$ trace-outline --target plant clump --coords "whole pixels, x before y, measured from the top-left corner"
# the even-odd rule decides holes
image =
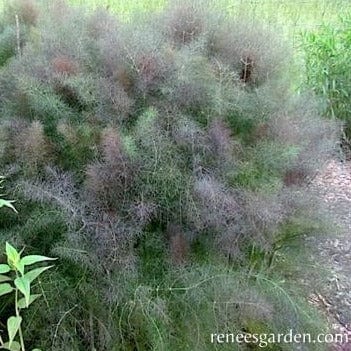
[[[171,4],[162,11],[124,23],[105,11],[89,12],[58,1],[34,11],[28,1],[18,19],[28,32],[21,43],[21,52],[17,52],[13,23],[0,29],[0,164],[11,176],[10,185],[15,188],[21,215],[17,218],[12,214],[0,219],[1,242],[11,239],[49,256],[59,257],[61,262],[43,285],[46,299],[34,312],[32,323],[23,333],[43,349],[68,350],[158,350],[213,349],[207,338],[213,332],[230,329],[237,332],[263,333],[276,332],[281,328],[313,332],[325,326],[323,320],[304,304],[297,277],[288,279],[283,268],[293,248],[302,245],[305,236],[323,231],[320,211],[306,185],[316,170],[332,153],[340,128],[335,122],[321,119],[313,94],[295,95],[290,87],[288,69],[291,58],[290,49],[262,24],[253,25],[244,18],[228,17],[195,1]],[[1,310],[11,310],[11,301],[0,300]],[[17,10],[10,6],[6,13],[12,19]],[[197,338],[191,331],[195,325],[198,332]]]

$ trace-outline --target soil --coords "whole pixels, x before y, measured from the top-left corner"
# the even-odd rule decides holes
[[[321,262],[328,273],[323,284],[317,284],[314,286],[310,296],[310,302],[315,304],[325,312],[335,333],[347,333],[349,336],[349,341],[341,344],[331,345],[330,350],[336,351],[345,350],[351,351],[351,242],[350,238],[351,230],[351,160],[332,159],[328,161],[312,181],[310,186],[326,204],[328,211],[332,216],[335,226],[335,232],[328,237],[320,238],[313,238],[315,250],[313,254],[317,262]]]

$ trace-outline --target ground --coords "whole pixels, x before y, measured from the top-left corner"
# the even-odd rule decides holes
[[[316,258],[316,262],[321,262],[326,269],[326,272],[330,272],[324,281],[324,284],[316,284],[312,289],[310,298],[311,302],[319,306],[327,315],[336,332],[348,333],[350,336],[350,342],[342,345],[334,345],[330,350],[351,350],[351,242],[350,238],[351,230],[351,161],[334,158],[327,162],[314,179],[311,185],[321,199],[326,203],[329,213],[332,214],[335,225],[335,232],[326,238],[313,238],[316,249],[313,254]]]

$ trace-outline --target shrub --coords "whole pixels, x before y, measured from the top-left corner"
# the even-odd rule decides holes
[[[2,31],[0,37],[0,66],[3,66],[11,57],[15,55],[16,51],[16,33],[14,28],[12,27],[4,27]]]
[[[88,192],[92,192],[93,198],[98,199],[101,207],[106,210],[121,210],[127,197],[131,196],[134,175],[137,170],[132,165],[123,151],[121,141],[117,131],[112,128],[108,128],[102,132],[101,140],[103,155],[103,162],[88,166],[87,173],[87,181],[86,185]]]
[[[294,330],[316,327],[298,307],[298,279],[290,278],[291,287],[283,284],[290,247],[301,244],[303,237],[322,229],[319,210],[305,185],[320,164],[330,155],[338,137],[338,124],[320,119],[314,96],[295,95],[290,88],[288,69],[289,52],[267,28],[259,24],[254,27],[244,19],[228,18],[197,2],[171,4],[163,12],[121,24],[105,11],[91,13],[70,7],[59,1],[41,11],[20,56],[14,57],[0,70],[1,166],[14,170],[11,185],[17,188],[21,217],[1,220],[2,237],[60,257],[63,264],[44,287],[48,290],[46,308],[38,307],[28,331],[46,347],[58,350],[91,350],[209,349],[208,336],[217,330],[226,330],[234,326],[235,331],[272,332],[292,325]],[[197,326],[198,338],[190,334],[191,326]]]
[[[12,203],[15,201],[11,200],[0,199],[0,208],[3,207],[7,207],[11,209],[16,212],[17,212],[15,208]],[[1,176],[0,179],[0,185],[2,184],[4,180],[4,177]],[[0,186],[0,187],[1,189],[2,187]],[[2,194],[1,196],[3,196]]]
[[[291,58],[288,46],[282,46],[272,31],[266,25],[245,21],[236,20],[238,21],[225,22],[217,31],[213,32],[208,42],[208,49],[211,56],[217,59],[236,73],[237,80],[249,85],[258,86],[268,80],[273,80],[285,73],[285,67]]]
[[[38,7],[33,0],[16,0],[15,1],[11,1],[11,3],[6,9],[5,15],[10,23],[14,18],[14,14],[18,15],[19,21],[20,23],[24,23],[27,26],[32,26],[36,25],[40,12]]]
[[[197,39],[200,35],[205,29],[204,17],[204,13],[200,6],[196,6],[194,2],[189,2],[189,4],[184,4],[180,2],[176,2],[167,8],[165,14],[165,31],[166,33],[175,45],[179,46],[188,44]]]
[[[34,121],[20,134],[17,137],[15,143],[15,154],[17,159],[23,164],[25,171],[30,175],[38,174],[44,165],[48,163],[49,159],[49,150],[50,148],[47,139],[44,134],[43,125],[38,121]]]
[[[17,54],[21,54],[26,43],[29,37],[29,33],[32,27],[35,26],[39,15],[39,9],[33,1],[29,0],[10,1],[1,15],[0,36],[0,67],[6,64],[9,60],[9,59]]]

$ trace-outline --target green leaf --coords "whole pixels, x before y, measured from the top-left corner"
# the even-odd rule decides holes
[[[22,260],[18,261],[15,265],[15,267],[23,276],[24,274],[24,264],[20,261]]]
[[[0,273],[0,283],[7,282],[5,281],[10,281],[13,280],[9,277],[5,275],[1,275]]]
[[[9,342],[4,343],[1,348],[3,348],[7,350],[14,351],[21,351],[21,347],[19,343],[15,341],[13,341],[11,345],[11,347],[9,343]]]
[[[7,242],[6,243],[6,254],[9,259],[14,261],[18,258],[19,254],[18,252],[12,245]]]
[[[26,265],[30,265],[38,262],[50,260],[55,260],[58,258],[50,258],[45,256],[37,255],[30,255],[23,257],[21,260],[22,263],[26,266]]]
[[[20,326],[22,319],[22,317],[18,316],[11,316],[7,321],[7,325],[9,340],[9,344],[10,350],[12,350],[11,346]]]
[[[6,243],[6,252],[8,263],[9,266],[14,268],[18,271],[23,275],[24,273],[24,265],[21,261],[20,257],[20,253],[11,245],[7,242]]]
[[[4,264],[0,264],[0,274],[7,273],[12,269],[8,266],[10,265]]]
[[[0,284],[0,296],[7,294],[13,291],[13,287],[9,284],[7,283],[4,283]]]
[[[6,244],[6,252],[8,263],[8,264],[10,267],[12,266],[16,267],[16,265],[20,260],[20,255],[16,249],[10,244],[7,241]]]
[[[18,308],[22,309],[26,308],[33,302],[42,295],[40,294],[32,294],[34,295],[30,295],[28,306],[26,306],[26,303],[25,298],[21,298],[18,302]]]
[[[43,272],[49,269],[54,266],[47,266],[45,267],[37,268],[30,271],[25,274],[24,276],[30,283],[34,280]]]
[[[31,351],[43,351],[40,349],[36,348]]]
[[[28,307],[30,298],[30,281],[24,276],[23,276],[15,279],[14,283],[18,290],[24,295],[26,304],[26,307]]]
[[[6,207],[11,208],[14,212],[18,213],[16,209],[16,208],[11,204],[15,201],[9,200],[0,199],[0,208],[2,207]]]

